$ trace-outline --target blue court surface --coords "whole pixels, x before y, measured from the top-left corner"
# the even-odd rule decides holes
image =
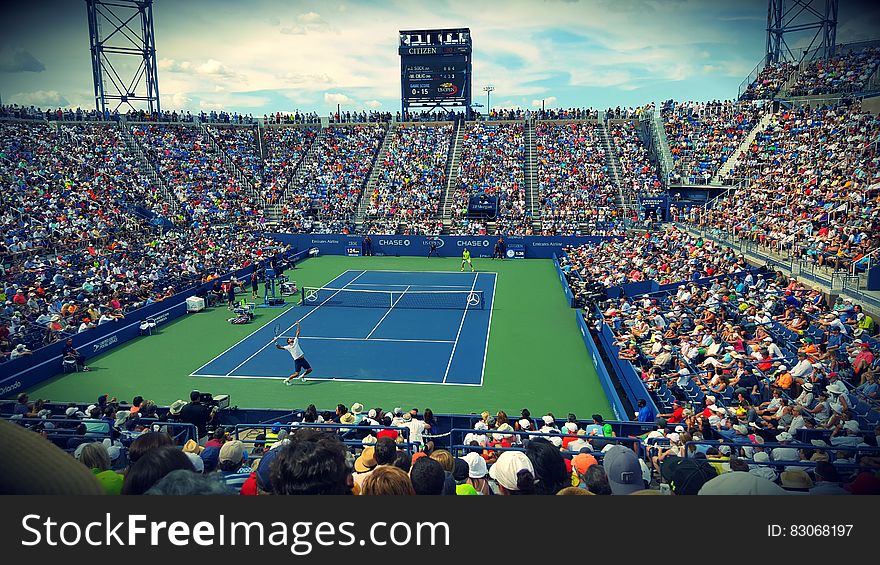
[[[276,349],[274,343],[285,343],[284,337],[293,335],[295,321],[301,321],[300,343],[306,358],[313,368],[308,380],[324,380],[482,386],[496,281],[496,273],[377,271],[348,270],[328,283],[319,292],[307,293],[303,304],[290,307],[278,317],[192,373],[196,377],[283,379],[294,372],[294,361],[287,351]],[[277,323],[283,336],[276,340],[274,334]]]

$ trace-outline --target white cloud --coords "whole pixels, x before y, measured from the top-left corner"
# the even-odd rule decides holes
[[[202,99],[199,103],[199,107],[204,110],[214,110],[218,111],[223,110],[227,108],[224,104],[220,103],[216,103],[208,102]]]
[[[157,61],[157,70],[163,71],[221,77],[234,77],[241,76],[237,72],[221,62],[212,58],[202,63],[198,64],[188,61],[177,61],[173,59],[164,58]]]
[[[279,31],[283,34],[288,35],[302,35],[313,32],[324,30],[329,27],[328,23],[316,12],[309,12],[297,15],[295,19],[296,23],[282,27]]]
[[[543,99],[538,99],[532,100],[532,106],[534,107],[551,106],[557,102],[557,97],[553,96],[550,96]]]
[[[327,104],[353,104],[353,100],[345,94],[339,93],[328,93],[330,92],[324,94],[324,102]]]
[[[304,14],[297,15],[297,21],[303,24],[310,24],[325,23],[321,16],[317,13],[313,12],[309,12]]]
[[[368,108],[373,109],[379,108],[383,105],[380,101],[376,100],[369,100],[365,102],[364,101],[364,106]]]
[[[192,109],[192,100],[185,92],[176,92],[170,95],[166,93],[161,95],[161,102],[166,109],[174,110],[181,109]]]
[[[55,90],[40,90],[31,92],[21,92],[16,94],[11,97],[10,102],[15,103],[20,105],[31,106],[31,105],[44,108],[49,107],[55,108],[60,107],[66,107],[70,105],[69,101],[62,94]]]

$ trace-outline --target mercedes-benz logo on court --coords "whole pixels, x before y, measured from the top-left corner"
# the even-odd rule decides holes
[[[474,292],[470,292],[467,297],[467,304],[470,306],[474,306],[478,305],[481,301],[480,295]]]
[[[317,300],[318,296],[318,294],[316,290],[311,290],[306,293],[306,301],[313,302]]]

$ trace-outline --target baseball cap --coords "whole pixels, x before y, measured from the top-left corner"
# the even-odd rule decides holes
[[[603,463],[612,493],[616,495],[625,495],[645,488],[637,455],[631,449],[618,445],[613,445],[604,454]]]
[[[572,459],[572,467],[580,474],[586,474],[587,470],[593,465],[599,463],[593,455],[586,453],[580,453]]]
[[[239,440],[232,440],[224,443],[219,452],[219,463],[228,462],[238,463],[243,461],[245,456],[244,447],[243,443]]]
[[[271,492],[270,470],[271,464],[275,459],[280,451],[276,449],[268,452],[263,456],[256,471],[256,477],[258,486],[262,491]]]
[[[670,482],[673,492],[677,495],[696,495],[703,486],[706,483],[717,476],[717,472],[715,468],[705,460],[688,458],[683,460],[672,470],[672,477]]]

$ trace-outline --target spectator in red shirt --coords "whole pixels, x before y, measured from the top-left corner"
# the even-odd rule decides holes
[[[396,430],[386,429],[377,431],[376,436],[377,440],[382,438],[387,437],[391,439],[396,442],[398,438],[399,434]],[[391,426],[392,422],[391,418],[388,416],[384,416],[381,421],[381,425],[386,427]]]
[[[684,415],[684,410],[682,406],[680,401],[676,400],[673,403],[673,412],[664,414],[657,415],[659,417],[667,419],[667,423],[673,424],[676,423],[682,423]]]

